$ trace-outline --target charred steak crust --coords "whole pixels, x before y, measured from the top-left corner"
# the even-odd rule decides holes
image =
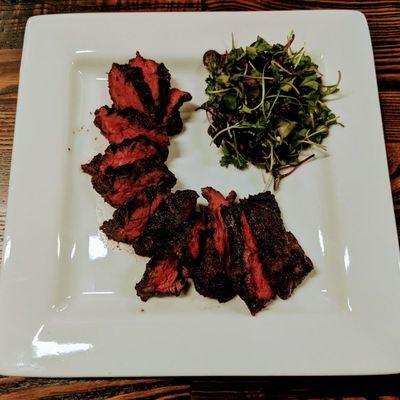
[[[104,156],[100,153],[93,157],[93,158],[89,163],[83,164],[81,166],[82,171],[92,176],[96,175],[98,173],[103,157]]]
[[[165,132],[165,129],[159,126],[154,119],[134,109],[130,108],[120,110],[106,106],[104,106],[95,111],[95,117],[94,122],[95,126],[99,128],[101,132],[110,143],[119,143],[126,139],[130,139],[139,136],[144,136],[161,147],[167,147],[169,144],[169,139]]]
[[[170,194],[170,188],[168,184],[163,184],[159,186],[151,186],[144,189],[143,192],[132,198],[118,208],[114,213],[112,219],[105,221],[100,228],[106,235],[109,239],[129,244],[143,232],[148,220],[158,207]]]
[[[130,66],[140,67],[142,69],[145,82],[149,85],[150,89],[155,105],[155,113],[158,122],[160,122],[165,113],[166,107],[168,103],[171,77],[169,72],[163,63],[158,63],[153,60],[143,58],[137,50],[135,57],[128,62]]]
[[[261,259],[267,271],[272,286],[279,297],[286,299],[291,295],[293,291],[304,279],[313,268],[312,262],[305,254],[303,250],[292,233],[286,231],[284,227],[279,208],[275,198],[271,193],[266,192],[251,196],[247,199],[241,200],[242,206],[257,241]]]
[[[95,116],[104,115],[109,115],[116,114],[121,117],[127,119],[129,123],[136,123],[144,128],[149,129],[155,129],[159,127],[159,126],[153,118],[133,108],[129,107],[130,108],[119,109],[105,105],[101,107],[95,111]],[[95,118],[94,122],[96,126],[100,129],[102,129],[102,122],[99,118]]]
[[[182,190],[174,193],[163,202],[149,220],[147,225],[142,235],[133,242],[133,247],[137,255],[146,256],[151,256],[173,246],[176,235],[180,233],[184,227],[184,224],[189,218],[195,209],[198,195],[194,190]]]
[[[236,193],[232,191],[226,199],[221,193],[210,187],[206,187],[202,189],[202,196],[208,200],[208,207],[202,209],[206,225],[206,228],[202,234],[202,249],[196,269],[193,270],[192,276],[195,286],[199,293],[207,297],[216,299],[220,302],[226,302],[235,296],[235,291],[227,273],[228,254],[226,228],[221,213],[221,206],[227,206],[233,203],[236,197]]]
[[[113,63],[112,67],[109,74],[109,92],[115,108],[123,109],[130,107],[135,108],[139,111],[143,111],[147,114],[154,114],[154,101],[152,97],[150,89],[147,83],[145,82],[142,69],[138,67],[133,67],[127,64],[123,65]],[[132,98],[136,97],[137,96],[139,101],[132,101]]]
[[[169,71],[163,63],[160,63],[157,68],[157,73],[159,81],[159,95],[157,107],[156,112],[157,121],[161,122],[165,114],[165,113],[169,98],[170,84],[171,77]]]
[[[167,134],[171,136],[175,135],[181,132],[183,127],[183,124],[179,110],[184,103],[190,101],[192,98],[191,94],[187,92],[181,91],[178,89],[172,88],[169,93],[169,102],[166,108],[166,114],[163,119],[163,125],[165,126]]]
[[[118,144],[114,143],[110,144],[105,151],[105,153],[109,152],[115,155],[120,149],[125,147],[129,147],[133,148],[139,145],[146,146],[150,148],[154,148],[157,151],[159,159],[164,162],[168,156],[169,150],[167,146],[161,146],[151,140],[144,135],[140,135],[136,137],[131,139],[126,139],[122,142]]]
[[[145,272],[140,282],[135,285],[137,294],[143,302],[152,297],[179,296],[185,287],[186,279],[183,274],[179,259],[174,253],[161,253],[152,257],[146,266]]]
[[[139,160],[132,164],[126,165],[113,169],[107,169],[105,173],[100,175],[96,175],[92,177],[92,184],[95,190],[103,197],[106,202],[115,207],[119,206],[141,191],[145,186],[160,186],[161,184],[170,186],[172,188],[176,183],[176,178],[168,168],[162,163],[156,162],[152,159]],[[143,186],[147,177],[152,178],[155,177]]]
[[[87,164],[82,164],[82,170],[92,176],[101,173],[105,173],[106,170],[110,168],[116,168],[133,163],[140,159],[151,158],[161,161],[165,161],[168,155],[168,147],[160,146],[151,141],[144,136],[139,136],[133,139],[127,139],[119,144],[114,143],[109,145],[103,154],[98,154]]]
[[[212,225],[214,217],[206,207],[200,205],[200,210],[204,224],[204,228],[200,232],[199,238],[201,246],[196,264],[191,266],[189,272],[197,292],[203,296],[215,299],[222,303],[231,300],[236,294],[233,288],[232,283],[227,274],[226,267],[227,258],[221,256],[215,246],[214,237],[214,229]]]
[[[249,244],[246,238],[243,230],[242,215],[242,210],[240,205],[236,204],[231,206],[222,208],[222,214],[225,221],[228,235],[229,245],[229,256],[228,275],[232,282],[235,290],[240,297],[246,304],[253,316],[262,309],[274,296],[271,291],[267,296],[257,288],[257,279],[261,280],[266,278],[265,276],[257,277],[255,272],[250,264],[255,261],[256,265],[258,261],[253,259],[258,255],[249,254]],[[265,271],[258,271],[258,273],[265,274]]]

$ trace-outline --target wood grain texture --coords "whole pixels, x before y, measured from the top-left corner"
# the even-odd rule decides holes
[[[3,239],[7,201],[8,186],[14,128],[18,86],[19,70],[21,51],[19,48],[14,50],[0,50],[0,243],[3,244]]]
[[[375,58],[384,126],[386,147],[397,223],[400,227],[400,2],[392,0],[367,0],[363,1],[339,0],[334,1],[298,0],[276,0],[256,1],[234,0],[229,1],[209,0],[173,1],[169,0],[147,1],[103,0],[94,1],[72,0],[68,1],[0,0],[0,247],[4,228],[9,172],[11,157],[18,85],[18,75],[24,29],[27,18],[32,15],[69,12],[116,11],[132,11],[261,10],[331,8],[359,9],[366,15],[370,28]],[[371,377],[304,377],[282,378],[213,378],[109,379],[37,379],[17,377],[0,377],[0,400],[9,399],[83,400],[88,399],[160,399],[164,400],[181,399],[299,399],[344,399],[348,400],[365,399],[400,400],[400,375]]]
[[[302,378],[298,377],[274,378],[194,378],[128,379],[45,379],[14,377],[8,377],[0,378],[0,400],[29,400],[44,399],[48,400],[125,399],[156,399],[160,400],[185,399],[193,398],[198,400],[219,399],[229,400],[250,399],[326,399],[349,400],[367,399],[400,400],[400,394],[398,376],[362,377],[314,377]]]
[[[0,400],[12,400],[61,399],[65,400],[104,399],[112,399],[116,400],[131,399],[186,399],[190,398],[190,385],[178,379],[102,379],[91,380],[85,379],[42,379],[14,377],[5,377],[0,380]]]
[[[59,1],[40,1],[28,0],[20,1],[2,0],[0,3],[0,19],[2,23],[0,30],[0,47],[7,48],[21,48],[22,46],[25,23],[29,17],[35,15],[79,12],[83,13],[88,12],[108,12],[131,11],[149,12],[154,11],[198,11],[202,8],[200,0],[189,0],[185,1],[167,0],[146,1],[104,0],[85,1],[81,0]]]

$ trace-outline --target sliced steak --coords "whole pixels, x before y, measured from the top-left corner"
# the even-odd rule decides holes
[[[202,188],[202,193],[209,203],[207,208],[201,208],[206,224],[206,228],[202,233],[202,249],[200,253],[198,262],[191,272],[191,276],[197,291],[204,296],[216,299],[220,302],[225,302],[231,299],[235,296],[235,292],[231,282],[227,274],[227,237],[225,223],[221,214],[221,207],[228,206],[234,202],[236,194],[232,191],[226,199],[221,193],[210,187]]]
[[[110,96],[113,102],[114,107],[118,109],[132,108],[140,112],[151,115],[154,113],[154,101],[149,87],[144,78],[143,72],[141,68],[127,65],[122,65],[114,63],[108,75],[108,80]]]
[[[205,218],[206,214],[204,206],[200,206],[200,212],[193,213],[191,220],[191,224],[188,230],[187,243],[187,255],[192,262],[197,261],[199,257],[202,250],[202,237],[204,232],[206,228],[206,222]]]
[[[129,65],[133,67],[137,67],[142,69],[145,83],[146,82],[150,89],[155,106],[157,119],[161,120],[165,114],[169,98],[170,82],[171,77],[169,72],[163,63],[159,64],[153,60],[143,58],[138,51],[135,58],[134,58],[129,61]]]
[[[112,219],[104,222],[100,228],[107,236],[110,239],[120,242],[131,243],[142,234],[147,224],[148,220],[154,213],[158,207],[164,200],[170,196],[170,189],[169,185],[162,185],[158,187],[156,186],[146,188],[140,193],[118,208],[114,213]]]
[[[104,154],[98,154],[87,164],[82,165],[82,170],[87,173],[93,176],[97,174],[104,174],[108,168],[116,168],[133,163],[141,159],[152,159],[161,161],[165,161],[168,155],[168,147],[159,147],[145,137],[139,136],[133,139],[127,139],[119,144],[112,144],[107,147]]]
[[[179,259],[174,253],[168,254],[163,253],[152,257],[148,263],[147,263],[145,272],[140,282],[135,287],[138,295],[142,301],[146,301],[150,298],[155,296],[159,297],[170,296],[179,296],[179,295],[185,287],[186,279],[183,274]]]
[[[100,169],[101,163],[102,165],[103,155],[100,153],[93,157],[93,159],[88,163],[80,165],[83,172],[88,174],[91,176],[97,175]]]
[[[235,290],[240,297],[246,304],[252,314],[254,315],[263,308],[275,296],[265,270],[260,260],[259,252],[256,241],[243,211],[241,205],[236,204],[228,207],[223,207],[222,212],[223,217],[226,224],[229,243],[229,260],[228,273]]]
[[[165,132],[154,120],[143,114],[133,109],[118,110],[107,106],[104,106],[96,110],[94,124],[100,129],[102,133],[110,143],[120,143],[126,139],[131,139],[140,136],[144,136],[161,147],[167,147],[169,144],[169,139]]]
[[[183,123],[180,114],[179,110],[183,103],[191,100],[192,96],[188,92],[182,91],[176,88],[172,88],[169,93],[169,100],[166,108],[165,115],[163,118],[162,123],[166,130],[167,134],[172,136],[181,132],[183,127]]]
[[[175,240],[183,231],[186,223],[196,207],[196,203],[198,196],[196,192],[191,190],[182,190],[174,193],[163,202],[149,220],[143,234],[134,241],[133,246],[136,254],[143,256],[150,256],[174,247]]]
[[[241,200],[242,206],[258,246],[261,260],[268,274],[272,286],[275,292],[283,299],[287,299],[293,291],[313,268],[311,260],[305,254],[301,247],[292,233],[286,231],[284,227],[279,208],[274,196],[271,193],[267,192],[251,196],[246,200]]]
[[[166,185],[172,188],[176,182],[176,178],[163,163],[155,162],[151,159],[139,160],[132,164],[113,169],[107,169],[104,174],[98,174],[92,177],[92,184],[94,188],[103,198],[106,202],[115,207],[120,206],[134,196],[143,191],[146,187]]]

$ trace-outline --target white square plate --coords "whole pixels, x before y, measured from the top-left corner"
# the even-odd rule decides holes
[[[35,17],[28,22],[23,53],[4,251],[0,283],[0,373],[14,375],[55,376],[262,375],[307,375],[395,373],[400,371],[400,279],[398,246],[387,167],[372,50],[367,23],[361,13],[342,11],[310,11],[305,12],[108,14],[63,15]],[[163,61],[171,71],[175,85],[192,93],[193,101],[182,109],[186,130],[172,141],[168,165],[178,177],[178,188],[196,189],[210,184],[225,193],[234,188],[241,197],[264,189],[260,172],[252,168],[245,172],[219,167],[219,151],[209,144],[205,114],[193,110],[204,101],[206,71],[202,66],[202,55],[209,48],[229,49],[232,31],[239,45],[248,45],[260,34],[270,42],[283,42],[292,28],[296,34],[295,48],[303,45],[318,62],[327,82],[334,82],[340,69],[343,75],[340,96],[329,104],[347,126],[333,128],[327,143],[329,155],[309,163],[285,180],[277,196],[287,228],[293,231],[317,269],[288,301],[277,301],[253,318],[239,299],[223,305],[192,292],[182,298],[153,299],[143,304],[132,289],[143,273],[145,260],[110,244],[99,232],[99,224],[112,213],[92,188],[88,177],[80,172],[80,165],[106,146],[92,122],[94,109],[109,102],[106,75],[113,61],[126,62],[139,49],[145,57]]]

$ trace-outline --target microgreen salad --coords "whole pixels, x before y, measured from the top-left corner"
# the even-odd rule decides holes
[[[281,180],[293,172],[303,163],[312,158],[314,154],[304,157],[303,151],[314,146],[324,149],[323,141],[328,135],[330,126],[340,124],[337,117],[324,102],[326,98],[339,90],[341,76],[340,71],[337,83],[327,86],[322,83],[322,74],[318,71],[318,66],[305,52],[304,47],[297,51],[290,49],[296,35],[291,33],[286,44],[270,44],[258,35],[256,41],[246,48],[236,47],[232,38],[232,49],[223,55],[214,50],[208,50],[203,57],[203,62],[210,74],[206,80],[208,100],[200,108],[206,110],[210,123],[208,131],[213,143],[222,149],[221,166],[227,166],[231,164],[240,169],[244,169],[251,163],[271,173],[276,191]]]

